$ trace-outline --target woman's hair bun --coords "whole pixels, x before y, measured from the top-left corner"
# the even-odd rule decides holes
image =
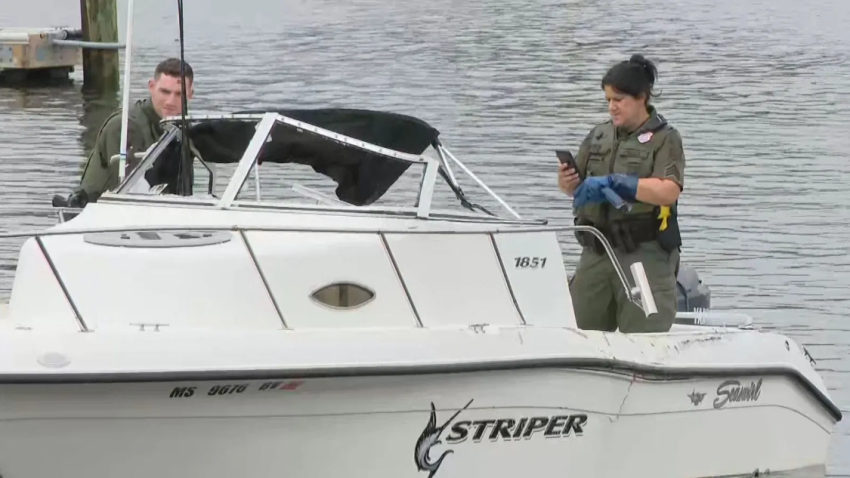
[[[629,62],[641,66],[646,73],[651,84],[654,84],[657,77],[657,70],[654,64],[650,61],[646,59],[640,54],[635,54],[630,57]]]

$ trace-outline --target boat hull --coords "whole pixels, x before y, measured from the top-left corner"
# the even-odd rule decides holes
[[[714,477],[821,467],[826,461],[833,419],[793,378],[778,376],[741,376],[664,379],[621,372],[572,368],[542,368],[447,374],[247,380],[68,384],[7,384],[0,387],[0,472],[4,477],[62,476],[68,478],[201,477],[360,477],[585,476]]]

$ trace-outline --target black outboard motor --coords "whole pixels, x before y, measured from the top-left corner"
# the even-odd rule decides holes
[[[677,312],[693,312],[698,309],[707,310],[710,308],[710,303],[711,293],[707,285],[703,283],[695,269],[691,266],[681,263],[680,264],[677,276]],[[568,277],[568,283],[573,282],[571,273]]]
[[[683,263],[680,265],[677,277],[677,310],[681,312],[692,312],[696,309],[709,309],[711,293],[707,285],[705,285],[694,268]]]

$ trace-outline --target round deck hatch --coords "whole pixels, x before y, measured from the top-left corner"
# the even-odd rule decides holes
[[[158,248],[191,247],[225,243],[232,240],[232,232],[228,231],[136,231],[132,232],[107,232],[84,234],[84,241],[93,244],[117,247]]]

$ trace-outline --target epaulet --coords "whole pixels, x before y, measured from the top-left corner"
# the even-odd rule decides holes
[[[667,123],[663,125],[663,126],[659,131],[659,132],[663,132],[667,134],[674,133],[678,134],[678,130],[673,126],[669,123]]]
[[[599,131],[604,128],[612,127],[613,122],[610,118],[603,122],[597,124],[589,131],[588,136],[592,136],[596,139],[599,139],[604,133],[604,131]]]
[[[137,100],[134,104],[130,105],[128,113],[128,122],[131,124],[128,127],[138,121],[137,120],[138,109],[137,106],[144,100]],[[102,129],[111,121],[117,116],[119,119],[119,126],[122,113],[122,109],[118,108],[104,121]]]

